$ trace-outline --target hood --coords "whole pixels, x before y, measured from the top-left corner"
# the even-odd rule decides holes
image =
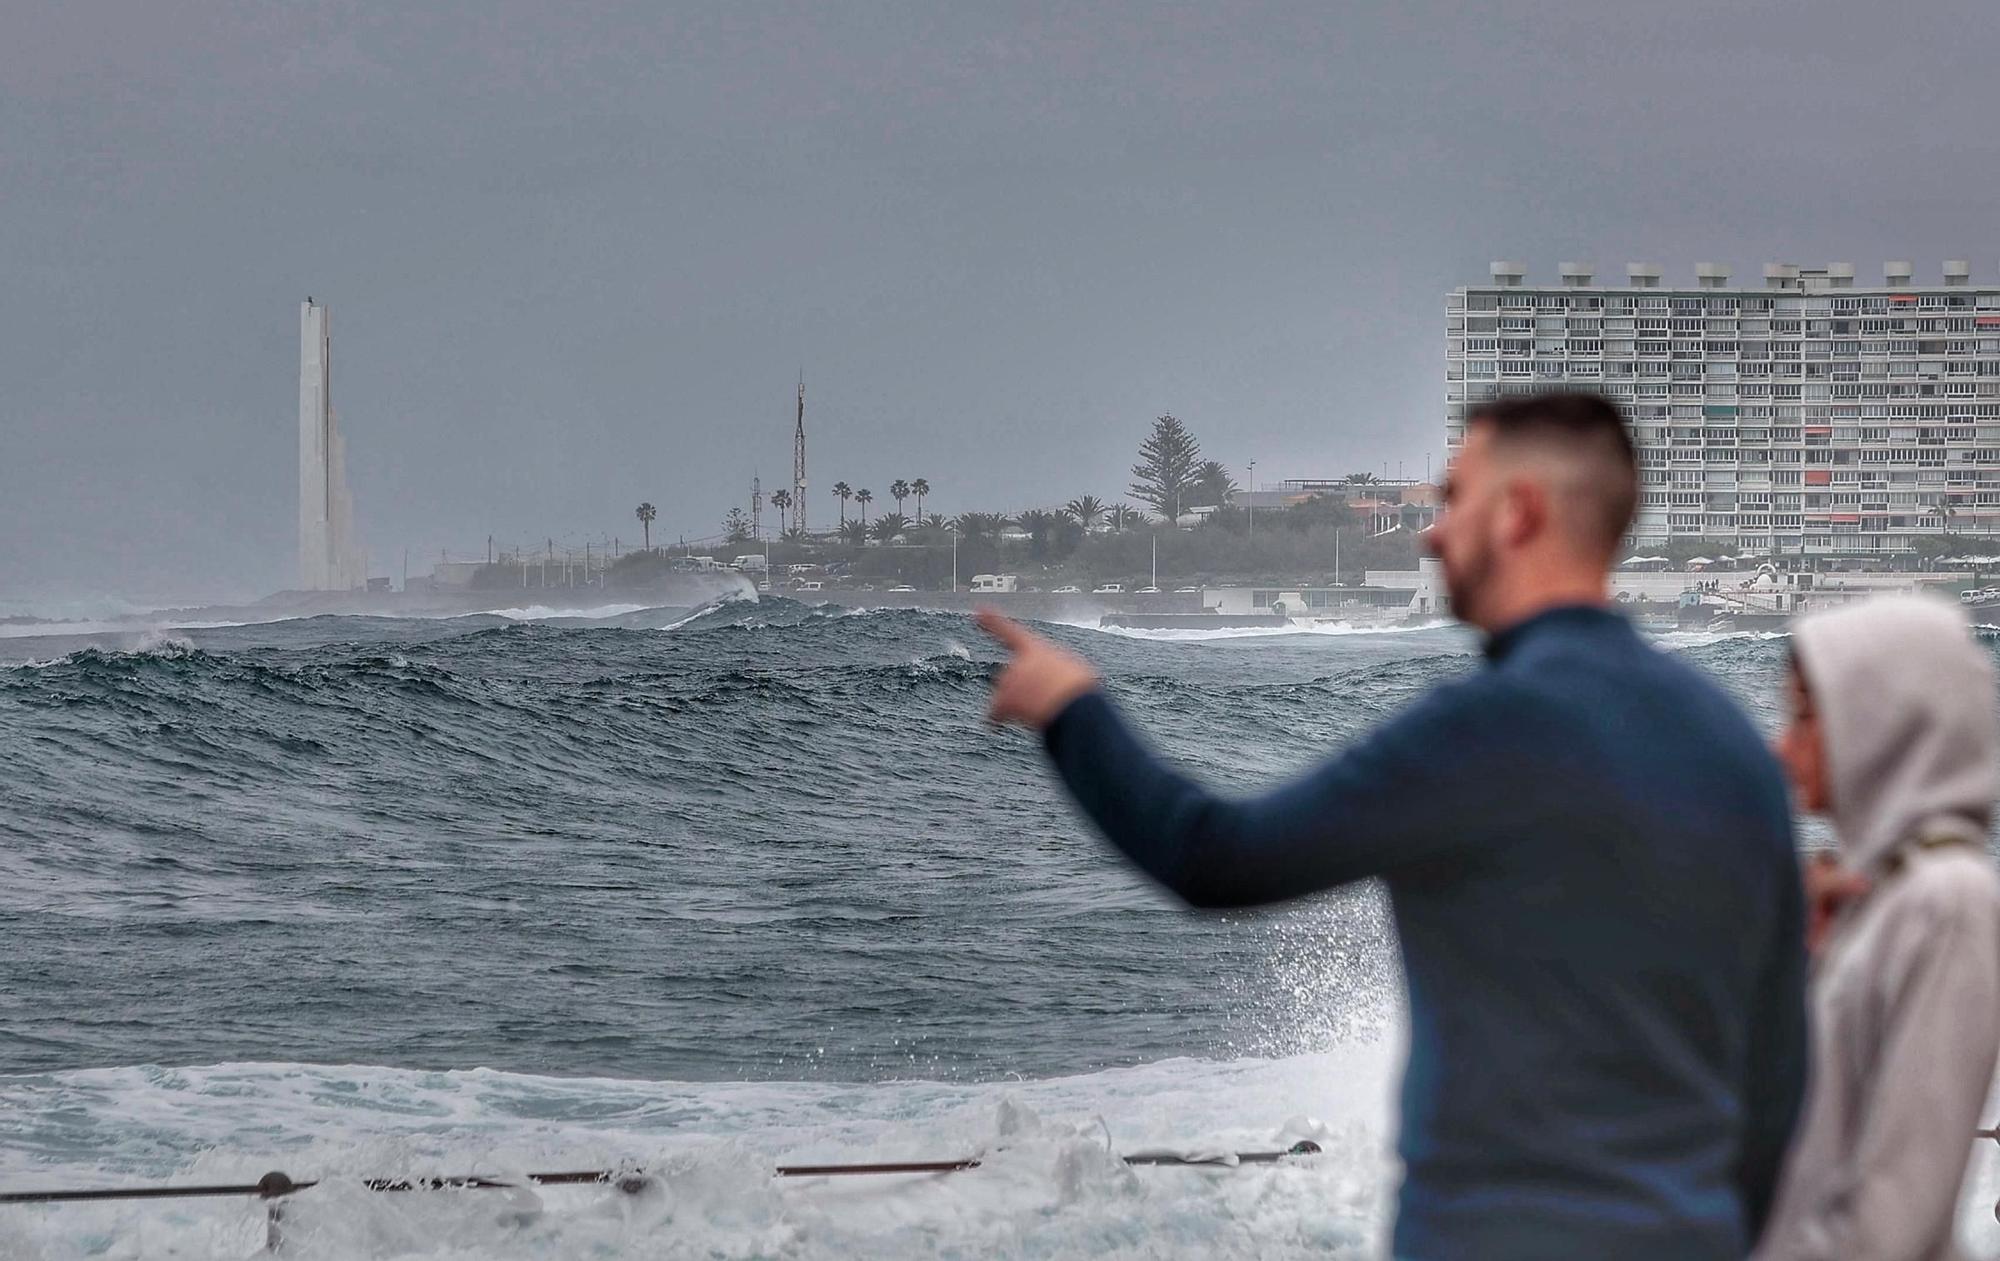
[[[1806,617],[1794,627],[1793,648],[1820,719],[1827,760],[1833,824],[1844,860],[1856,868],[1872,867],[1913,834],[1948,832],[1972,839],[1984,837],[2000,782],[2000,720],[1996,720],[1993,669],[1960,609],[1933,598],[1898,596],[1874,599]]]

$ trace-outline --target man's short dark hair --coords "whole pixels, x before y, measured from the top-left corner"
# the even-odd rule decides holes
[[[1615,550],[1633,520],[1640,492],[1636,453],[1630,432],[1618,408],[1603,396],[1583,391],[1562,391],[1508,398],[1480,404],[1467,413],[1467,425],[1486,425],[1500,450],[1536,448],[1578,461],[1580,474],[1575,493],[1587,497],[1589,511],[1585,519],[1607,555]]]

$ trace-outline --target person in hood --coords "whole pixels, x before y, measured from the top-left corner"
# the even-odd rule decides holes
[[[2000,1048],[2000,882],[1985,842],[2000,781],[2000,722],[1996,722],[1993,671],[1960,610],[1939,601],[1911,596],[1875,600],[1804,618],[1794,628],[1789,725],[1778,746],[1801,809],[1828,817],[1837,836],[1839,864],[1856,895],[1828,921],[1814,961],[1811,987],[1814,1042],[1806,1110],[1758,1257],[1765,1261],[1928,1261],[1955,1257],[1953,1213]]]

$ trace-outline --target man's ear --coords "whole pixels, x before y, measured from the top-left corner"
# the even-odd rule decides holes
[[[1531,477],[1518,476],[1509,478],[1503,490],[1497,532],[1501,542],[1511,548],[1519,548],[1527,545],[1548,529],[1550,522],[1550,506],[1545,487]]]

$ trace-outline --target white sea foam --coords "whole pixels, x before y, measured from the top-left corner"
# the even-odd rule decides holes
[[[238,621],[169,621],[150,626],[138,621],[117,621],[18,622],[0,623],[0,639],[117,634],[155,634],[171,630],[195,630],[231,628],[254,624]]]
[[[620,603],[588,607],[561,607],[538,604],[524,607],[511,607],[486,610],[487,614],[517,621],[536,621],[557,618],[571,618],[585,620],[609,619],[643,611],[654,606],[645,604]]]
[[[668,1083],[277,1064],[94,1070],[0,1079],[0,1184],[9,1188],[254,1180],[270,1169],[329,1180],[287,1207],[287,1254],[306,1257],[778,1256],[1372,1256],[1393,1185],[1388,1095],[1396,1044],[1388,1039],[1281,1060],[1169,1061],[1066,1078],[989,1084]],[[263,1243],[264,1211],[255,1201],[233,1199],[0,1208],[0,1254],[41,1256],[247,1255]],[[624,1166],[658,1172],[658,1185],[638,1197],[601,1187],[545,1188],[510,1199],[476,1191],[382,1196],[356,1186],[360,1175],[457,1174]],[[1106,1135],[1117,1152],[1272,1150],[1309,1137],[1327,1154],[1274,1167],[1131,1170],[1108,1153]],[[775,1164],[930,1159],[979,1155],[982,1168],[952,1175],[772,1180]]]
[[[134,655],[148,655],[169,658],[183,657],[195,651],[195,645],[188,637],[163,630],[149,630],[140,634],[130,650]]]
[[[1389,1087],[1399,1046],[1387,1039],[1279,1060],[1170,1061],[1067,1078],[990,1084],[676,1083],[285,1064],[109,1069],[0,1079],[0,1188],[13,1189],[153,1182],[253,1182],[269,1169],[327,1180],[285,1207],[286,1255],[306,1258],[785,1257],[1360,1257],[1377,1255],[1393,1200]],[[263,1245],[267,1218],[257,1201],[236,1198],[0,1208],[0,1257],[249,1256]],[[535,1169],[643,1168],[655,1178],[639,1195],[598,1187],[380,1195],[358,1186],[359,1177],[476,1173],[506,1179]],[[1161,1150],[1195,1153],[1282,1148],[1308,1137],[1326,1154],[1267,1167],[1130,1170],[1109,1153]],[[1992,1256],[2000,1148],[1978,1145],[1959,1205],[1959,1235],[1971,1256]],[[949,1175],[773,1180],[775,1164],[937,1159],[972,1155],[981,1168]]]
[[[1661,646],[1674,649],[1704,646],[1734,640],[1751,641],[1789,638],[1789,631],[1736,631],[1675,630],[1652,632],[1652,639]]]
[[[1974,1142],[1972,1157],[1961,1188],[1958,1217],[1960,1250],[1969,1257],[1984,1258],[2000,1257],[2000,1229],[1996,1229],[1996,1219],[2000,1219],[2000,1145],[1990,1139]],[[2000,1076],[1996,1078],[1978,1124],[1983,1128],[2000,1122]]]
[[[1355,625],[1347,623],[1319,623],[1264,627],[1223,627],[1211,629],[1187,627],[1163,628],[1140,628],[1102,625],[1092,622],[1061,622],[1061,624],[1126,638],[1164,642],[1209,642],[1306,636],[1317,637],[1337,637],[1403,634],[1449,628],[1456,624],[1448,620],[1435,620],[1413,625]]]
[[[760,595],[753,589],[745,591],[731,591],[696,607],[681,617],[659,628],[663,632],[676,631],[723,608],[738,605],[755,605],[761,603]]]
[[[162,630],[148,630],[119,644],[106,644],[50,658],[0,662],[0,668],[44,669],[75,662],[83,651],[120,655],[152,657],[171,660],[186,658],[197,651],[197,646],[189,638]]]
[[[158,608],[158,604],[140,604],[114,594],[82,597],[25,599],[0,597],[0,618],[29,618],[53,622],[74,622],[107,620],[146,616]]]

